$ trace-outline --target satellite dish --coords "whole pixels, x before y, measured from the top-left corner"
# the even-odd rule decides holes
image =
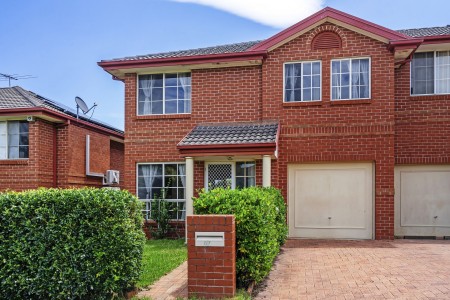
[[[88,112],[97,106],[96,102],[91,108],[88,108],[87,104],[81,98],[77,96],[76,95],[75,100],[77,107],[77,120],[79,117],[79,109],[81,109],[84,115],[85,113],[85,116]]]

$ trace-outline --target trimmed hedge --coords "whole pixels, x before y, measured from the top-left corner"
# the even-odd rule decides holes
[[[42,189],[23,192],[11,192],[0,194],[0,299],[110,299],[115,295],[119,295],[133,286],[139,280],[143,247],[145,239],[142,230],[142,203],[128,192],[103,189],[85,188],[81,189]]]
[[[238,286],[245,287],[254,281],[258,283],[264,279],[270,271],[274,260],[279,251],[280,246],[284,244],[287,234],[286,215],[286,206],[280,191],[272,187],[268,188],[253,187],[249,188],[236,190],[217,188],[207,192],[202,191],[198,198],[194,198],[194,208],[196,214],[231,214],[235,215],[236,223],[236,267]]]

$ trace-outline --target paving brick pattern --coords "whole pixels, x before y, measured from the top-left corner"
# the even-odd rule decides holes
[[[138,295],[139,298],[146,297],[150,298],[153,300],[166,300],[172,299],[187,298],[188,293],[187,288],[187,262],[185,262],[170,273],[164,276],[150,287],[149,286],[149,290],[141,291]]]
[[[289,240],[279,256],[268,278],[260,289],[255,299],[450,299],[450,241],[399,240],[391,241],[329,241],[307,240]]]

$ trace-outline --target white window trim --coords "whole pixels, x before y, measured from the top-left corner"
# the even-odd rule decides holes
[[[292,61],[283,63],[283,103],[301,103],[318,102],[322,101],[322,61],[320,60],[315,60],[307,61],[309,60],[306,60],[302,61]],[[286,101],[285,98],[286,90],[285,86],[286,82],[285,66],[291,64],[302,63],[300,64],[307,63],[313,63],[315,62],[319,62],[320,66],[320,95],[319,100],[312,100],[290,101]],[[304,69],[302,65],[301,84],[301,97],[303,100],[303,71]]]
[[[349,100],[353,101],[354,100],[370,100],[371,98],[372,82],[371,78],[372,74],[371,69],[371,57],[368,57],[364,56],[362,57],[351,57],[335,59],[331,59],[330,62],[330,100],[333,101],[345,101]],[[352,88],[351,81],[351,76],[352,66],[351,61],[354,59],[368,59],[369,61],[369,96],[366,98],[357,98],[337,99],[333,99],[332,96],[332,88],[333,90],[332,81],[332,63],[335,61],[350,60],[349,69],[350,74],[349,85],[349,96],[351,96],[351,86]]]
[[[185,166],[186,162],[184,161],[180,162],[144,162],[136,163],[136,170],[135,168],[136,174],[136,191],[135,195],[141,202],[146,203],[147,203],[153,200],[150,199],[140,199],[139,196],[139,166],[142,165],[156,165],[175,164],[184,164]],[[168,202],[181,202],[181,199],[176,199],[175,201],[171,201],[169,198]],[[171,221],[183,221],[185,220],[179,219],[171,219]],[[186,204],[186,196],[184,200]],[[145,208],[143,211],[147,211]],[[164,177],[164,173],[162,176]]]
[[[434,87],[434,91],[436,91],[436,79],[437,75],[436,58],[436,53],[439,52],[443,52],[450,51],[450,50],[437,50],[433,51],[418,51],[414,53],[424,53],[433,52],[433,56],[434,60],[433,62],[434,74],[434,82],[433,80]],[[450,93],[439,93],[433,92],[435,93],[421,94],[413,94],[411,93],[412,87],[412,61],[411,59],[410,66],[410,85],[409,90],[411,98],[412,97],[419,96],[423,96],[442,95],[446,95],[450,94]]]
[[[136,80],[136,116],[154,116],[175,115],[188,115],[192,113],[192,73],[189,69],[184,71],[174,71],[149,73],[135,74],[137,75]],[[166,103],[165,94],[165,78],[166,74],[178,74],[181,73],[190,73],[191,75],[191,100],[190,98],[191,104],[191,112],[185,113],[165,113],[165,101]],[[151,75],[157,75],[162,73],[163,77],[163,113],[161,114],[139,114],[139,78],[140,76]]]
[[[28,160],[30,156],[30,148],[29,137],[30,139],[29,126],[28,129],[28,157],[24,158],[10,158],[9,155],[9,137],[8,139],[9,134],[8,127],[8,123],[12,121],[15,122],[22,122],[25,120],[12,120],[10,121],[6,120],[4,121],[0,121],[1,122],[5,122],[6,124],[6,141],[5,145],[6,149],[6,158],[0,158],[0,160],[4,161],[9,160]]]

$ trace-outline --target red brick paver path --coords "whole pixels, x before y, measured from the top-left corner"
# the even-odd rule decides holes
[[[172,299],[183,298],[187,298],[187,262],[185,262],[170,273],[164,276],[150,287],[149,286],[149,290],[142,291],[136,296],[140,298],[144,297],[148,297],[154,300]]]
[[[391,241],[329,241],[307,240],[288,240],[277,260],[268,278],[258,292],[256,299],[450,299],[450,241],[399,240]]]

